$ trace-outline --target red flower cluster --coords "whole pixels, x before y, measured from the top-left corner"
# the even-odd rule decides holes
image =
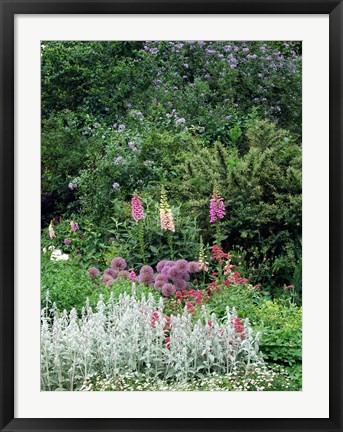
[[[160,320],[160,315],[158,311],[154,311],[151,317],[151,325],[154,329],[155,328],[156,322]],[[171,322],[171,318],[168,316],[164,316],[165,321],[164,330],[167,331],[170,329]]]
[[[217,260],[220,262],[218,263],[223,263],[226,259],[231,258],[231,255],[230,255],[226,253],[217,245],[213,245],[212,248],[212,257]]]
[[[243,341],[244,340],[246,336],[246,334],[244,331],[244,327],[243,323],[241,319],[237,317],[238,318],[233,318],[232,321],[234,327],[235,333],[239,334],[239,335]]]
[[[176,293],[176,297],[178,301],[195,301],[195,303],[201,305],[204,300],[202,291],[198,291],[193,289],[191,290],[185,290],[179,291]]]

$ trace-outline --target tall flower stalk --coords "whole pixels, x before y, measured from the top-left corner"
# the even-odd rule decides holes
[[[140,253],[142,261],[145,265],[145,250],[144,231],[144,227],[143,222],[145,215],[144,216],[143,206],[141,198],[137,192],[135,192],[131,200],[131,206],[132,216],[136,223],[137,227],[137,236],[139,244],[140,249]]]
[[[219,247],[221,244],[221,239],[220,220],[223,219],[226,213],[225,208],[224,200],[215,189],[212,196],[212,197],[210,201],[210,212],[209,210],[210,217],[210,223],[215,224],[215,242]]]
[[[173,215],[172,211],[169,205],[166,192],[163,185],[161,189],[160,208],[160,221],[162,230],[167,230],[167,239],[170,250],[171,257],[172,259],[174,255],[173,246],[173,234],[175,230]]]

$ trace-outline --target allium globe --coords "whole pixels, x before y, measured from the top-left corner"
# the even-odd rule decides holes
[[[187,282],[183,279],[176,279],[174,282],[174,284],[176,288],[177,292],[178,291],[186,290],[187,288]]]
[[[105,270],[103,274],[106,275],[108,274],[109,275],[114,279],[116,279],[118,275],[118,270],[116,270],[113,268],[109,268]]]
[[[149,275],[153,276],[154,272],[152,267],[147,265],[143,266],[140,270],[140,275]]]
[[[185,281],[189,281],[190,277],[189,273],[186,271],[182,272],[179,272],[179,278],[185,280]]]
[[[174,280],[178,278],[180,278],[180,273],[179,269],[175,266],[173,266],[168,269],[167,275],[169,279]]]
[[[103,274],[102,281],[102,282],[108,286],[110,286],[114,283],[114,279],[108,274],[104,275]]]
[[[170,283],[167,283],[163,285],[161,290],[162,294],[164,297],[168,297],[176,293],[176,289],[174,285]]]
[[[155,281],[162,281],[163,283],[167,283],[167,279],[168,279],[165,275],[161,274],[158,274],[155,279]]]
[[[118,277],[120,276],[124,278],[125,279],[130,279],[130,272],[126,270],[123,270],[118,273]]]
[[[167,282],[160,279],[159,280],[155,280],[154,287],[156,290],[160,291],[163,286],[163,285]]]
[[[184,260],[185,259],[181,259],[176,261],[176,267],[177,267],[179,271],[187,271],[188,269],[188,261]]]
[[[147,286],[152,286],[154,284],[154,280],[153,275],[147,274],[140,274],[138,278],[138,282]]]
[[[188,263],[188,272],[191,273],[195,273],[200,271],[200,267],[199,262],[195,261],[193,261]]]
[[[117,257],[113,259],[111,263],[111,267],[116,269],[120,271],[120,270],[124,270],[126,268],[127,264],[125,260],[126,259],[124,259],[120,257]]]
[[[93,267],[91,267],[90,269],[89,267],[88,273],[90,278],[93,279],[97,278],[100,274],[100,272],[97,268]]]
[[[157,272],[160,273],[161,273],[164,267],[167,263],[169,261],[163,260],[157,263]]]

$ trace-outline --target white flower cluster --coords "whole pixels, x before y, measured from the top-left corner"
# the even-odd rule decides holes
[[[183,382],[215,373],[219,375],[232,373],[234,367],[245,368],[262,360],[258,349],[258,334],[254,335],[247,319],[244,323],[244,336],[236,331],[234,324],[235,310],[227,310],[225,318],[219,322],[214,314],[209,317],[204,307],[198,322],[192,322],[192,315],[185,310],[182,315],[165,317],[163,311],[163,300],[156,301],[151,295],[146,299],[143,295],[141,299],[124,294],[117,299],[112,298],[105,304],[101,296],[95,312],[86,304],[79,317],[74,308],[69,314],[65,311],[60,313],[53,309],[43,308],[42,313],[41,338],[41,390],[79,390],[88,376],[95,374],[116,379],[129,371],[142,373],[154,379]]]

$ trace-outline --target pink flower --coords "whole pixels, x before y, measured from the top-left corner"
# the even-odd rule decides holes
[[[70,245],[71,241],[71,240],[67,238],[67,239],[64,240],[64,244],[66,245]]]
[[[161,228],[164,230],[168,230],[172,232],[175,232],[175,228],[174,223],[172,211],[169,208],[168,210],[160,209],[160,218]]]
[[[225,214],[225,210],[224,201],[222,197],[216,194],[213,194],[211,199],[210,202],[210,222],[213,223],[220,219],[224,218]]]
[[[160,218],[161,228],[164,230],[168,230],[175,233],[175,229],[173,215],[172,211],[168,203],[167,196],[166,192],[164,187],[162,186],[161,192],[160,209]]]
[[[131,205],[132,215],[134,220],[137,221],[144,219],[144,216],[142,202],[140,196],[136,193],[135,192],[131,200]]]
[[[137,277],[136,273],[134,272],[136,271],[130,270],[129,273],[129,278],[131,281],[135,281]]]
[[[49,226],[49,235],[50,239],[54,238],[55,236],[55,232],[52,225],[52,221]]]
[[[72,231],[74,231],[74,232],[80,229],[79,228],[79,227],[77,222],[71,221],[70,224]]]

